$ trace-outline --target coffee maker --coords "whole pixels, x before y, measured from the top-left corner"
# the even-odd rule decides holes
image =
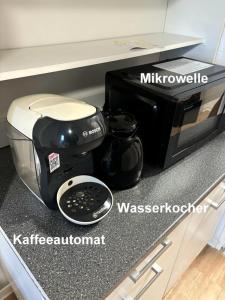
[[[61,96],[49,94],[39,94],[19,98],[13,101],[9,109],[7,117],[8,125],[8,134],[15,166],[19,176],[32,193],[50,209],[54,209],[58,207],[57,202],[57,193],[61,186],[66,182],[68,182],[67,190],[70,184],[73,186],[71,179],[81,175],[94,175],[94,168],[92,150],[98,147],[102,142],[106,134],[106,126],[102,115],[99,109],[80,100],[76,100]],[[112,194],[104,184],[103,184],[107,191],[106,197],[112,198]],[[72,205],[68,204],[68,208],[74,209]],[[111,206],[107,202],[107,207],[111,210]],[[82,196],[80,201],[86,200]],[[101,208],[97,204],[96,209]]]

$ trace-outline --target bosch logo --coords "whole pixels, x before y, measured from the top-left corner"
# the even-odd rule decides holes
[[[83,131],[82,135],[83,133],[83,137],[87,137],[88,136],[88,132],[87,131]]]
[[[97,133],[101,131],[101,129],[102,128],[98,127],[94,129],[89,131],[89,135],[91,135]]]
[[[99,127],[96,128],[88,131],[83,131],[83,134],[82,132],[83,137],[88,137],[86,136],[92,135],[101,131],[101,128]]]

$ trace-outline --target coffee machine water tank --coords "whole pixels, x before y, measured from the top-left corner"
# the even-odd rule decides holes
[[[93,175],[93,165],[92,150],[99,146],[102,142],[106,133],[106,128],[103,117],[99,109],[82,101],[76,100],[61,96],[49,94],[39,94],[19,98],[13,101],[9,109],[7,117],[8,125],[8,134],[12,151],[15,166],[19,176],[32,193],[47,206],[52,209],[57,208],[56,194],[58,190],[63,183],[73,177],[81,175]]]

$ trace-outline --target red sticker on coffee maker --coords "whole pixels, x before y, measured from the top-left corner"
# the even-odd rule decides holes
[[[50,173],[54,172],[54,171],[60,167],[60,158],[59,154],[55,153],[52,153],[48,156],[49,164]]]

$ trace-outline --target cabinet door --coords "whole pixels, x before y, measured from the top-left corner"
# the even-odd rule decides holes
[[[207,244],[211,238],[215,230],[220,218],[223,213],[225,209],[225,186],[223,182],[222,182],[206,197],[200,205],[203,206],[208,205],[207,209],[201,213],[192,213],[188,218],[189,223],[186,230],[173,271],[166,291],[167,292],[172,288],[181,276],[186,270],[202,250]]]
[[[158,300],[162,299],[166,289],[171,273],[178,251],[187,223],[185,219],[183,222],[179,224],[177,228],[153,251],[138,265],[136,269],[132,271],[129,275],[114,291],[110,296],[105,299],[109,300],[150,300],[148,299]]]
[[[7,285],[7,281],[2,269],[0,265],[0,290]]]

